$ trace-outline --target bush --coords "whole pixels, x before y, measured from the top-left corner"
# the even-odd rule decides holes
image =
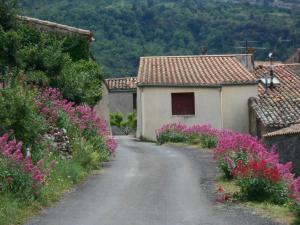
[[[260,177],[258,178],[242,178],[237,181],[237,183],[240,188],[240,192],[239,194],[240,198],[245,200],[252,201],[262,202],[265,201],[272,202],[270,203],[281,205],[287,203],[289,200],[289,191],[287,187],[282,183],[276,183],[264,178],[265,177]]]
[[[18,57],[18,65],[27,72],[28,71],[38,70],[43,72],[47,74],[49,78],[55,86],[57,77],[61,72],[63,68],[67,63],[71,61],[70,57],[67,54],[63,53],[62,47],[62,41],[49,35],[45,33],[40,35],[39,40],[35,40],[38,42],[30,42],[26,45],[21,46],[18,52],[17,59]]]
[[[24,157],[22,151],[22,143],[15,140],[10,140],[9,135],[5,133],[0,139],[0,191],[8,191],[26,198],[29,197],[33,197],[33,193],[37,197],[39,189],[43,186],[47,176],[42,169],[44,165],[44,161],[38,161],[37,166],[33,164],[30,156]],[[52,167],[49,167],[47,174],[51,172]]]
[[[27,73],[27,82],[30,84],[37,85],[43,87],[41,86],[46,86],[48,85],[50,81],[48,77],[44,72],[40,71],[30,71],[28,72]]]
[[[233,176],[239,178],[237,183],[240,187],[240,192],[241,196],[247,200],[254,201],[268,201],[275,204],[283,204],[287,202],[289,198],[289,192],[288,188],[286,184],[281,176],[280,170],[275,166],[271,164],[264,160],[251,160],[245,163],[241,160],[239,160],[233,172]]]
[[[169,142],[174,143],[185,143],[189,141],[189,139],[187,135],[180,132],[168,131],[170,132],[165,132],[161,134],[157,140],[157,141],[161,144]]]
[[[13,130],[14,135],[18,140],[22,140],[26,144],[33,144],[38,136],[45,131],[44,122],[43,118],[38,113],[34,101],[34,94],[28,90],[25,89],[19,85],[15,85],[4,89],[0,89],[0,103],[1,107],[0,114],[0,135],[5,133],[9,133]]]
[[[32,198],[33,196],[33,191],[32,187],[33,185],[33,181],[31,177],[32,175],[28,173],[24,173],[23,168],[17,164],[12,163],[14,162],[9,161],[2,156],[0,156],[0,192],[11,192],[23,198]]]
[[[219,158],[218,163],[218,167],[221,172],[223,172],[224,178],[229,179],[227,180],[233,179],[234,175],[234,170],[235,170],[238,163],[238,162],[242,162],[244,166],[248,161],[247,154],[245,151],[241,151],[239,152],[232,152],[229,156],[225,155],[225,156]]]
[[[16,21],[17,5],[18,1],[16,0],[8,0],[10,1],[4,0],[0,0],[0,27],[2,27],[6,30],[13,28],[15,25]]]
[[[166,142],[181,142],[195,144],[200,144],[202,148],[215,148],[217,144],[218,138],[217,138],[220,131],[211,127],[210,125],[195,125],[191,127],[186,126],[185,124],[177,123],[170,123],[172,124],[167,124],[162,126],[160,129],[156,130],[156,135],[157,141],[161,144],[165,143]]]
[[[124,119],[124,115],[122,113],[118,112],[114,112],[110,114],[110,122],[111,126],[115,126],[119,128],[123,127],[122,126],[122,123]]]
[[[100,99],[101,101],[102,93],[102,86],[103,76],[101,71],[98,65],[94,62],[90,61],[85,61],[81,60],[74,63],[70,63],[64,66],[61,74],[58,79],[58,87],[62,90],[64,97],[78,104],[83,103],[93,106],[97,104]]]
[[[203,135],[201,136],[200,137],[200,143],[202,148],[210,148],[208,149],[216,148],[217,144],[217,138],[215,136],[211,136]]]

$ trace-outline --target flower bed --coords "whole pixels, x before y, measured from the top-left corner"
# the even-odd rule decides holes
[[[292,167],[292,162],[284,164],[280,163],[278,154],[275,148],[268,149],[256,138],[249,135],[231,132],[231,131],[216,129],[208,125],[196,125],[189,127],[184,124],[178,123],[166,124],[156,131],[158,143],[173,142],[185,142],[189,143],[196,139],[202,140],[198,137],[212,138],[216,141],[214,147],[214,157],[220,170],[225,178],[235,180],[240,189],[239,198],[252,201],[267,201],[275,204],[296,203],[296,205],[300,203],[300,177],[296,178],[291,171]]]
[[[168,142],[178,142],[194,144],[199,144],[204,148],[212,148],[216,147],[217,141],[218,136],[220,132],[220,130],[216,129],[209,125],[195,125],[191,127],[188,127],[187,125],[180,123],[170,123],[172,124],[167,124],[162,126],[161,128],[156,130],[156,135],[157,141],[161,144]]]

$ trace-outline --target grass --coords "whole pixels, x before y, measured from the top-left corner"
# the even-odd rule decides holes
[[[79,163],[73,160],[66,161],[61,159],[53,172],[51,178],[48,183],[41,191],[41,195],[40,199],[36,200],[30,199],[22,199],[10,193],[0,193],[0,225],[15,225],[24,224],[28,220],[40,212],[41,209],[48,207],[62,198],[64,194],[68,192],[73,186],[86,178],[92,171],[88,171],[82,167]]]
[[[273,204],[266,202],[240,202],[240,204],[250,209],[256,213],[259,214],[264,217],[270,218],[278,222],[283,224],[290,225],[294,222],[296,218],[291,209],[288,205],[281,205],[283,206]],[[218,186],[222,186],[224,188],[226,193],[228,193],[232,195],[239,192],[239,187],[236,185],[234,180],[227,180],[220,176],[217,180]]]

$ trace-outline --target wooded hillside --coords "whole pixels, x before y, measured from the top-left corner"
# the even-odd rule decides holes
[[[285,60],[300,42],[300,22],[299,9],[283,9],[253,5],[246,3],[234,4],[221,1],[175,0],[72,0],[23,0],[24,10],[23,14],[92,30],[96,40],[93,44],[93,51],[96,58],[104,67],[107,76],[122,76],[135,75],[137,69],[140,56],[149,55],[168,55],[201,54],[201,49],[207,45],[209,54],[220,53],[240,53],[243,49],[237,48],[246,44],[240,41],[249,40],[252,46],[257,46],[265,49],[257,50],[256,57],[260,60],[265,60],[269,51],[275,50],[277,54],[277,60]]]

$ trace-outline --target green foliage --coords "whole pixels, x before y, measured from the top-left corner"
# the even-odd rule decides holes
[[[129,113],[125,119],[125,117],[122,113],[118,112],[115,112],[110,114],[110,122],[111,126],[115,126],[121,129],[122,132],[126,135],[127,135],[131,132],[136,130],[137,126],[137,116],[136,112]]]
[[[232,160],[231,164],[227,162],[224,157],[220,158],[218,162],[218,167],[219,169],[227,180],[229,180],[233,179],[233,171],[236,166],[238,163],[238,161],[242,160],[242,162],[247,163],[248,160],[246,152],[240,151],[241,152],[233,153],[234,154],[230,155],[230,159],[228,158],[227,160]]]
[[[294,49],[293,42],[282,42],[278,39],[299,40],[295,47],[300,44],[298,35],[300,21],[299,10],[295,7],[291,9],[283,9],[267,6],[250,5],[242,2],[237,4],[230,1],[192,0],[159,0],[153,1],[137,0],[100,0],[96,1],[92,0],[85,1],[77,0],[48,0],[42,1],[22,0],[26,15],[84,28],[94,31],[95,41],[92,46],[96,59],[103,65],[104,73],[113,76],[125,76],[136,74],[140,56],[155,55],[168,55],[201,54],[201,46],[208,46],[208,54],[241,53],[240,49],[235,48],[246,44],[238,42],[246,40],[258,41],[249,45],[267,48],[257,50],[256,54],[257,60],[266,60],[267,54],[272,50],[276,51],[278,60],[285,60]],[[60,10],[66,8],[69,10]]]
[[[131,112],[133,113],[129,113],[127,116],[127,118],[125,122],[124,120],[121,124],[122,127],[127,127],[132,130],[135,130],[137,127],[137,116],[136,112]]]
[[[0,134],[9,133],[11,129],[14,131],[14,134],[18,140],[22,140],[26,144],[33,144],[38,136],[45,130],[44,121],[42,117],[37,113],[34,102],[34,94],[30,91],[25,89],[19,85],[14,85],[4,89],[0,89],[0,103],[1,107],[0,114]]]
[[[175,143],[185,143],[189,142],[189,136],[181,132],[171,132],[167,131],[169,132],[165,132],[160,135],[157,141],[161,144],[170,142]]]
[[[122,127],[122,123],[124,118],[124,115],[122,113],[118,112],[114,112],[110,114],[110,122],[111,126],[115,126],[120,128]]]
[[[102,95],[102,85],[103,75],[98,65],[94,62],[90,61],[85,61],[81,60],[73,63],[66,64],[63,69],[61,74],[58,79],[58,86],[62,91],[66,98],[77,103],[86,103],[92,106],[96,105],[99,100],[101,99]]]
[[[289,191],[287,187],[283,184],[281,183],[275,183],[269,180],[262,178],[245,178],[237,180],[237,183],[240,188],[240,192],[239,195],[240,195],[242,199],[252,201],[257,201],[259,202],[268,201],[275,204],[281,205],[287,203],[289,200]]]
[[[63,53],[62,45],[62,41],[46,33],[39,33],[37,40],[33,41],[28,41],[28,44],[22,45],[18,51],[17,61],[18,59],[18,65],[26,71],[38,70],[44,72],[53,80],[59,75],[63,67],[69,59],[67,54]],[[21,33],[23,40],[28,38],[26,35],[28,34],[26,29],[24,28]],[[27,29],[32,30],[31,28],[27,28]]]
[[[6,159],[5,159],[0,156],[0,193],[3,192],[10,192],[16,194],[18,197],[23,198],[32,198],[33,195],[32,191],[32,187],[33,183],[31,178],[31,174],[23,172],[21,167],[18,165],[11,165],[12,162],[10,162]]]
[[[296,218],[292,225],[299,225],[300,223],[300,205],[299,204],[295,204],[293,208],[293,213],[295,214]]]
[[[90,49],[89,42],[84,38],[79,37],[73,36],[75,37],[69,36],[68,36],[63,39],[62,49],[63,48],[63,53],[68,53],[72,59],[73,61],[84,60],[89,60],[90,54],[89,47]]]
[[[38,71],[28,71],[27,74],[27,81],[28,83],[40,86],[46,86],[48,85],[50,81],[48,77],[44,72],[40,71],[36,70]]]
[[[11,29],[11,28],[15,26],[17,9],[18,0],[0,0],[0,29],[1,27],[5,30]]]
[[[6,65],[13,66],[15,66],[17,63],[17,54],[18,48],[20,44],[21,38],[19,33],[15,31],[11,30],[6,32],[0,27],[0,67],[2,67]]]
[[[206,148],[211,149],[216,148],[217,144],[218,141],[216,137],[213,136],[201,135],[200,138],[199,144],[200,143],[202,148]]]

